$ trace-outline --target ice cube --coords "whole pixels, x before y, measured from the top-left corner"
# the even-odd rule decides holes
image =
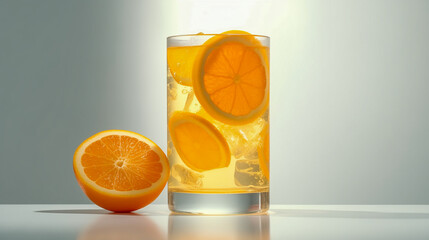
[[[172,156],[174,148],[173,142],[170,139],[170,137],[168,137],[167,146],[167,157],[170,159]]]
[[[254,187],[266,186],[268,183],[268,181],[261,171],[259,165],[259,159],[255,159],[247,160],[249,159],[245,159],[243,160],[238,160],[236,161],[235,170],[235,184],[238,186],[256,186]]]
[[[177,182],[181,184],[188,185],[194,188],[198,188],[202,187],[202,179],[203,175],[193,171],[180,164],[175,164],[172,168],[171,175],[172,179],[176,180]]]
[[[188,89],[184,89],[183,88],[182,93],[187,95],[186,100],[183,111],[189,111],[190,109],[191,104],[194,99],[194,93],[192,89],[192,88]]]
[[[220,131],[227,141],[230,147],[231,153],[237,158],[244,158],[251,159],[258,158],[257,148],[260,143],[261,139],[260,134],[264,127],[266,122],[263,118],[259,118],[253,122],[249,124],[238,126],[234,126],[222,124],[218,125]]]
[[[201,108],[201,106],[195,96],[194,95],[194,99],[193,104],[190,105],[189,110],[190,112],[197,113]]]

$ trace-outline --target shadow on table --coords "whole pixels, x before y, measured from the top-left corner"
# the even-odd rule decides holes
[[[270,215],[274,216],[289,217],[327,218],[346,218],[369,219],[429,219],[429,213],[422,213],[400,212],[388,212],[366,211],[352,211],[330,210],[317,210],[295,209],[277,209],[271,211]]]
[[[38,210],[34,212],[39,213],[46,213],[63,214],[98,214],[96,215],[105,214],[110,214],[111,212],[101,209],[62,209],[58,210]]]
[[[33,212],[39,213],[60,214],[81,214],[102,215],[113,215],[134,216],[160,216],[165,215],[165,213],[154,211],[146,211],[126,213],[117,213],[111,212],[107,210],[101,209],[57,209],[53,210],[49,209],[51,210],[38,210]]]

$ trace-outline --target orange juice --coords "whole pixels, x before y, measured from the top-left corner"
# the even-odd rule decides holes
[[[199,210],[185,209],[175,206],[179,202],[179,193],[189,201],[203,197],[206,201],[207,209],[213,208],[210,204],[219,205],[223,198],[243,199],[258,198],[259,206],[254,211],[247,209],[235,210],[230,206],[229,210],[223,211],[221,205],[215,213],[233,213],[262,212],[268,209],[269,175],[269,37],[252,35],[242,31],[230,31],[222,34],[203,34],[175,36],[168,39],[167,57],[168,133],[168,148],[167,153],[171,169],[171,173],[168,184],[170,199],[170,207],[173,211],[184,212],[205,213],[203,205]],[[227,204],[230,199],[221,204]],[[261,198],[265,199],[263,204]]]

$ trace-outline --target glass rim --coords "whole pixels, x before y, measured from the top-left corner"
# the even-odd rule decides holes
[[[249,36],[263,38],[270,39],[270,37],[265,35],[255,34],[218,34],[212,34],[210,33],[206,34],[200,33],[202,34],[184,34],[172,35],[167,37],[167,40],[176,38],[185,37],[195,37],[202,36],[200,37],[209,36]]]

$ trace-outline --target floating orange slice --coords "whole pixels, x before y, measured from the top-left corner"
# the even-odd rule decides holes
[[[217,129],[210,122],[195,114],[187,112],[175,112],[171,117],[169,121],[169,130],[171,138],[177,152],[184,163],[190,168],[196,171],[200,172],[229,166],[230,162],[230,151],[227,143],[225,139]]]
[[[211,116],[219,121],[233,125],[239,125],[248,123],[259,117],[266,109],[268,105],[269,94],[269,80],[267,50],[255,37],[242,31],[230,31],[223,34],[214,36],[206,42],[197,54],[193,68],[192,81],[196,97],[202,106]]]
[[[157,145],[147,138],[139,134],[133,132],[121,130],[109,130],[95,134],[83,142],[75,151],[73,165],[76,177],[81,187],[85,193],[93,202],[101,207],[111,211],[120,212],[127,212],[139,209],[147,205],[157,198],[165,186],[169,175],[169,167],[167,159],[164,153]]]
[[[188,46],[184,47],[167,47],[167,62],[170,72],[175,80],[180,84],[188,86],[192,86],[192,69],[198,49],[202,47],[199,46]]]
[[[261,138],[262,143],[258,148],[258,152],[259,162],[261,170],[266,178],[269,180],[270,175],[269,171],[270,155],[270,151],[269,138],[270,140],[269,131],[269,125],[266,125],[264,129],[261,131],[261,135],[262,139]]]

